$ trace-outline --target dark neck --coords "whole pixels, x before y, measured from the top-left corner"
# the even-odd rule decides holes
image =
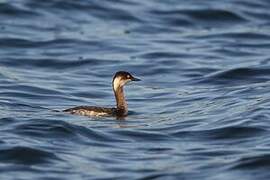
[[[117,109],[121,114],[122,115],[127,115],[128,109],[128,107],[125,99],[123,87],[120,87],[115,90],[114,91],[116,101]]]

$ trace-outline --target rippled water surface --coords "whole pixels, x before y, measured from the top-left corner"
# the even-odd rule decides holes
[[[270,4],[268,0],[186,1],[170,0],[166,1],[104,0],[48,0],[44,1],[30,0],[1,0],[0,5],[0,138],[0,179],[135,179],[205,179],[209,180],[246,179],[270,179],[270,154]],[[109,117],[97,118],[77,116],[55,111],[79,105],[115,106],[111,85],[112,75],[119,70],[129,71],[144,81],[129,84],[125,89],[129,105],[130,114],[124,121]]]

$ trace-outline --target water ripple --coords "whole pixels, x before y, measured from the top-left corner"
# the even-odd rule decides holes
[[[13,17],[13,16],[29,18],[30,17],[38,16],[39,14],[33,11],[20,8],[17,6],[12,5],[14,4],[2,3],[1,2],[0,9],[0,14]]]
[[[18,146],[19,147],[14,147],[0,150],[1,153],[0,158],[2,163],[12,163],[16,164],[33,165],[43,163],[48,163],[51,161],[60,160],[57,156],[50,152],[33,148],[26,147],[22,147]]]
[[[172,10],[168,11],[154,10],[151,13],[161,16],[166,17],[167,20],[170,20],[170,23],[176,25],[186,25],[184,26],[190,25],[194,22],[194,25],[198,23],[203,23],[206,25],[210,25],[210,24],[215,26],[224,24],[228,23],[232,24],[233,22],[234,24],[243,22],[247,21],[244,18],[237,14],[233,12],[225,10],[217,9],[195,9],[193,10]],[[179,17],[183,17],[181,21]]]
[[[231,83],[235,82],[239,84],[250,83],[254,83],[265,82],[269,81],[269,77],[270,71],[268,68],[263,68],[256,69],[258,68],[235,68],[233,69],[227,70],[225,71],[212,74],[211,75],[206,78],[208,78],[207,80],[203,80],[203,82],[207,82],[226,83]]]
[[[231,139],[235,140],[245,138],[253,138],[251,137],[262,135],[268,131],[262,128],[248,127],[237,127],[233,126],[235,127],[227,127],[215,129],[202,130],[194,131],[181,131],[172,133],[171,135],[181,138],[187,138],[191,137],[206,139],[211,140],[209,139],[216,140],[227,140]]]
[[[269,167],[270,163],[270,158],[269,154],[264,154],[262,155],[257,155],[246,157],[239,159],[239,160],[232,168],[233,170],[237,170],[254,169],[252,170],[261,168],[263,169]]]

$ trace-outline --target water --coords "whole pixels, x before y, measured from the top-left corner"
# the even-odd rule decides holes
[[[1,0],[0,5],[0,99],[0,178],[5,180],[14,179],[179,179],[205,179],[209,180],[246,179],[269,179],[270,155],[270,52],[270,4],[268,0],[186,1],[138,1],[132,0],[108,1],[86,0],[82,1],[62,0],[37,1],[33,0]],[[115,102],[111,88],[112,75],[119,70],[127,70],[143,80],[129,85],[125,88],[129,105],[130,114],[124,121],[113,118],[92,118],[72,115],[54,111],[81,105],[113,106]]]

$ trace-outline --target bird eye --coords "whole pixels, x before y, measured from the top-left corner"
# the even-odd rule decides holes
[[[128,80],[130,77],[130,75],[127,75]]]

